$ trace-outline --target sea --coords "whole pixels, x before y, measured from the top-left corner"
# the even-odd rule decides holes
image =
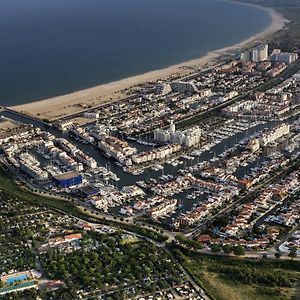
[[[169,66],[202,56],[209,51],[218,49],[238,43],[264,30],[271,22],[271,18],[267,12],[259,8],[220,0],[25,0],[0,0],[0,105],[11,106],[64,94]]]

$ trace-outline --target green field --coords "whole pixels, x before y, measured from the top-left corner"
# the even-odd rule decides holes
[[[293,300],[300,299],[300,262],[292,261],[286,261],[264,260],[260,261],[240,258],[209,256],[204,256],[193,254],[183,253],[179,250],[175,250],[175,254],[177,258],[194,278],[196,282],[206,290],[213,300],[270,300]]]

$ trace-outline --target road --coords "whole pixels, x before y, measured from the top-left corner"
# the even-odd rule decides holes
[[[245,201],[250,194],[247,194],[223,209],[211,218],[208,220],[197,225],[196,228],[186,233],[186,236],[192,237],[195,234],[200,230],[205,227],[208,222],[221,215],[230,211],[235,205],[239,205]],[[249,95],[253,91],[249,91],[242,95],[232,99],[226,102],[213,107],[190,118],[182,121],[183,122],[203,117],[219,110]],[[126,218],[123,222],[119,219],[117,220],[112,216],[95,211],[78,200],[74,202],[79,205],[95,218],[102,219],[128,224],[133,223],[133,218]],[[39,119],[13,110],[9,108],[5,108],[5,110],[17,116],[20,116],[30,121],[38,122],[38,124],[49,127],[49,124]],[[256,258],[265,254],[273,257],[276,250],[276,247],[268,251],[254,252],[247,252],[244,257],[251,258]],[[129,233],[153,243],[158,247],[160,247],[166,251],[175,259],[168,249],[165,243],[160,243],[149,238],[133,232],[127,231]],[[284,170],[265,181],[254,188],[250,189],[250,193],[254,193],[259,189],[265,186],[265,185],[279,176],[287,169],[285,168]],[[196,290],[198,290],[205,295],[199,286],[195,283],[186,270],[183,269],[182,265],[179,265],[180,267],[189,279]],[[168,238],[168,242],[174,241],[176,233],[159,228]],[[127,101],[143,95],[144,93],[154,91],[154,88],[142,93],[133,95],[120,100],[116,100],[115,102]],[[61,122],[67,120],[80,116],[83,113],[82,111],[77,113],[60,118]],[[277,84],[285,80],[285,76],[271,80],[268,83],[263,85],[264,87],[273,83]],[[213,254],[209,251],[205,250],[197,250],[198,253],[207,254]],[[105,104],[101,104],[100,106],[85,110],[88,111],[101,108]],[[152,229],[147,226],[144,226],[139,223],[138,225],[147,229]],[[84,220],[77,217],[74,217],[80,220]],[[254,90],[258,90],[261,88],[259,87]],[[192,76],[197,76],[197,74],[193,74]],[[215,254],[219,256],[223,254]],[[289,236],[285,237],[289,239]]]
[[[185,269],[176,259],[171,252],[167,247],[165,242],[159,242],[154,240],[150,238],[139,234],[132,231],[122,229],[123,232],[133,235],[139,238],[147,241],[164,250],[173,260],[179,267],[188,280],[192,285],[195,290],[206,300],[210,299],[205,293],[202,289],[193,279],[190,275]],[[91,222],[87,222],[87,221],[76,216],[73,216],[76,220],[86,222],[93,227],[96,228],[100,225],[101,225],[101,222],[97,223]],[[109,225],[112,228],[118,230],[118,227],[113,226]],[[174,234],[170,232],[172,239],[174,239]],[[110,219],[115,222],[116,222],[116,220],[112,218]],[[65,213],[64,211],[58,210],[59,211],[63,213]],[[123,223],[129,224],[125,221]],[[144,227],[148,230],[150,228]],[[106,215],[105,214],[106,219],[108,219]]]
[[[18,112],[8,107],[4,107],[4,111],[8,112],[14,115],[19,116],[28,120],[29,121],[33,121],[45,126],[50,126],[50,124],[40,119],[29,115],[24,113]]]
[[[237,256],[241,258],[252,259],[259,260],[263,258],[263,257],[271,259],[276,259],[275,254],[277,251],[273,248],[267,250],[257,251],[246,251],[244,255]],[[185,249],[201,255],[210,255],[219,256],[234,257],[238,257],[232,253],[216,252],[211,252],[208,248],[200,249],[191,249],[182,244],[179,244],[179,246]],[[298,257],[292,258],[287,255],[282,255],[279,259],[300,261],[300,257]],[[285,241],[283,240],[285,239],[278,241],[278,245]]]
[[[267,251],[267,255],[275,255],[279,250],[279,246],[285,242],[298,230],[300,230],[300,224],[299,224],[295,226],[290,232],[277,242],[276,243],[274,246]],[[286,255],[282,255],[281,257],[284,258],[286,257],[291,258]],[[300,257],[297,257],[293,259],[295,259],[300,260]]]
[[[156,91],[156,87],[152,88],[149,88],[142,91],[144,92],[139,93],[120,99],[113,100],[105,103],[102,103],[94,107],[72,114],[55,119],[61,121],[66,121],[74,118],[79,117],[84,113],[93,111],[99,109],[104,106],[108,104],[116,103],[121,102],[132,100],[142,96],[146,94],[151,93]]]
[[[246,195],[239,198],[234,202],[227,206],[216,214],[210,218],[203,222],[197,225],[196,228],[192,229],[192,230],[185,233],[186,236],[191,237],[198,233],[200,230],[204,229],[207,223],[210,222],[220,216],[231,211],[234,207],[240,205],[245,202],[249,196],[249,195],[254,193],[266,186],[266,185],[279,177],[285,172],[289,169],[296,165],[297,162],[293,162],[292,165],[290,165],[286,167],[279,172],[269,178],[249,189],[249,193],[246,194]]]

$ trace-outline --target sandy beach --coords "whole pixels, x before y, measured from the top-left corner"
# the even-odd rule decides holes
[[[54,120],[61,117],[79,112],[89,107],[94,107],[106,102],[124,98],[126,95],[124,90],[137,85],[161,79],[165,79],[170,76],[183,75],[191,73],[191,68],[197,68],[206,67],[214,64],[221,55],[247,47],[249,47],[253,42],[265,40],[277,31],[283,28],[288,21],[281,15],[271,8],[260,7],[268,12],[272,19],[271,25],[263,31],[252,37],[237,44],[224,48],[209,52],[205,56],[161,69],[130,77],[110,83],[100,85],[68,94],[26,104],[10,107],[13,109],[20,112],[43,119]],[[253,5],[251,4],[241,3],[245,5]]]

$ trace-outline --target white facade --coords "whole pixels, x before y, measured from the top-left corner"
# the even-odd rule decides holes
[[[283,124],[276,127],[276,128],[269,131],[263,134],[260,139],[260,143],[262,146],[266,146],[269,143],[273,142],[279,138],[289,133],[290,131],[290,125],[288,124]]]
[[[99,117],[99,113],[97,112],[85,112],[84,115],[85,118],[96,119],[100,118]]]
[[[147,152],[143,152],[136,154],[132,156],[132,160],[133,162],[138,164],[148,162],[157,159],[165,158],[167,156],[180,150],[181,150],[181,145],[177,144],[170,144],[172,145],[167,145],[162,147],[151,150]]]
[[[175,81],[173,82],[171,82],[171,87],[172,91],[182,93],[191,93],[198,92],[198,90],[194,83],[195,82],[191,82]]]
[[[202,135],[202,129],[201,129],[197,126],[188,129],[184,131],[176,131],[175,125],[172,120],[170,126],[169,130],[165,130],[159,129],[154,132],[154,139],[157,141],[165,143],[176,143],[182,145],[186,147],[191,147],[199,143]]]
[[[297,60],[298,58],[298,54],[296,53],[276,53],[271,56],[271,60],[275,62],[279,62],[289,64]]]
[[[259,62],[266,61],[268,57],[268,46],[267,44],[265,45],[260,45],[255,48],[251,50],[251,60],[254,62]]]

